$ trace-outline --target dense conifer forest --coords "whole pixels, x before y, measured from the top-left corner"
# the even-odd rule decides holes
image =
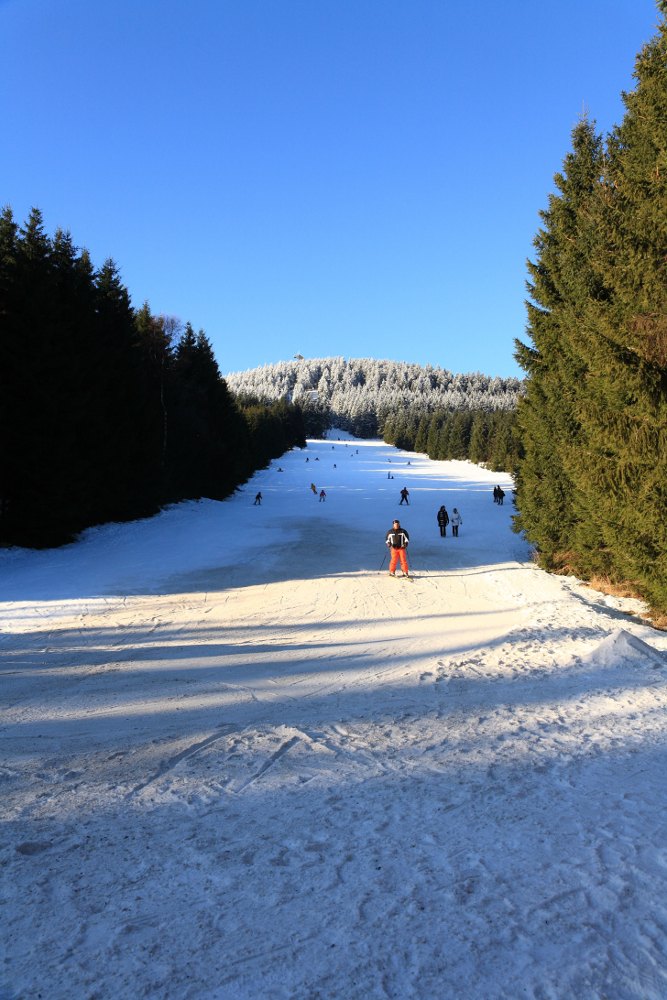
[[[521,380],[514,378],[493,378],[479,373],[455,374],[440,368],[385,360],[332,358],[309,359],[300,358],[225,376],[230,388],[242,399],[248,397],[270,401],[282,398],[291,399],[301,404],[308,434],[318,437],[327,426],[336,426],[362,437],[383,436],[385,441],[404,449],[424,452],[434,459],[465,458],[491,464],[493,468],[511,470],[516,463],[519,447],[513,430],[515,409],[522,389]]]
[[[405,411],[389,415],[384,423],[383,436],[385,441],[403,449],[427,454],[432,460],[467,460],[487,466],[493,470],[513,472],[516,468],[522,453],[521,443],[517,435],[515,410],[462,409],[453,411],[439,410],[430,415],[417,416]]]
[[[622,121],[606,139],[596,133],[594,123],[584,118],[573,130],[572,141],[535,238],[535,260],[529,263],[528,343],[517,341],[516,356],[526,373],[526,392],[518,407],[518,428],[525,454],[518,466],[516,527],[535,543],[543,567],[571,571],[581,576],[628,583],[662,613],[667,615],[667,30],[665,24],[667,4],[659,3],[663,19],[654,38],[643,49],[636,60],[634,91],[623,95],[625,111]]]
[[[223,382],[207,335],[168,317],[153,315],[146,303],[136,311],[111,259],[96,271],[87,252],[76,249],[70,235],[59,230],[52,239],[45,234],[41,214],[35,209],[20,229],[8,207],[0,217],[0,543],[41,546],[63,543],[89,525],[153,514],[167,502],[200,497],[224,498],[254,471],[292,446],[306,444],[301,410],[288,402],[238,405]]]

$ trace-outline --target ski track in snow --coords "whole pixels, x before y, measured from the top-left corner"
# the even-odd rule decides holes
[[[97,528],[61,551],[0,553],[0,667],[2,678],[0,785],[3,805],[0,1000],[140,997],[303,1000],[431,998],[656,1000],[667,996],[667,637],[639,620],[637,603],[605,598],[571,578],[551,578],[534,567],[522,542],[510,532],[511,505],[494,506],[490,491],[498,481],[511,496],[508,478],[464,463],[437,463],[372,442],[316,442],[280,458],[225,503],[178,504],[150,521]],[[410,531],[415,583],[388,579],[382,538],[397,512]],[[442,501],[463,511],[461,538],[438,538],[434,514]],[[399,469],[410,489],[412,506],[398,510]],[[327,504],[311,504],[310,479],[327,489]],[[261,509],[251,505],[258,488],[266,498]]]

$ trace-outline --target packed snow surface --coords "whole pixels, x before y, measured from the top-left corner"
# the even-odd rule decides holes
[[[276,460],[226,502],[180,503],[150,520],[92,529],[73,545],[53,551],[10,550],[0,554],[2,861],[0,995],[3,999],[139,998],[278,1000],[653,998],[667,998],[667,637],[636,617],[637,604],[604,597],[571,578],[554,578],[535,568],[525,543],[511,531],[511,482],[463,461],[443,463],[335,434]],[[384,535],[397,515],[409,532],[412,581],[388,577]],[[435,514],[442,503],[464,516],[459,538],[439,536]],[[496,483],[507,491],[503,507],[492,502]],[[410,506],[398,506],[401,487],[410,490]]]

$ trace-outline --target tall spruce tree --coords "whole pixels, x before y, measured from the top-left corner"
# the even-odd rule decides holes
[[[95,276],[95,335],[98,360],[98,401],[95,412],[106,430],[96,446],[101,454],[100,470],[102,494],[99,505],[101,520],[125,519],[155,512],[161,500],[161,412],[157,395],[153,390],[154,370],[137,327],[129,293],[121,280],[117,265],[108,258]]]
[[[527,374],[525,395],[518,403],[517,418],[524,454],[517,471],[517,525],[537,547],[544,565],[552,569],[567,560],[573,545],[573,536],[582,518],[586,518],[584,495],[577,495],[569,472],[572,453],[582,446],[577,397],[586,366],[581,350],[581,315],[589,298],[598,299],[603,291],[590,263],[591,243],[594,237],[590,205],[599,184],[603,165],[603,144],[590,122],[583,120],[573,130],[571,152],[565,157],[563,172],[554,176],[557,192],[550,196],[548,208],[540,213],[543,223],[534,241],[538,259],[527,264],[530,272],[527,331],[533,344],[516,343],[516,358]],[[596,548],[600,537],[593,534],[588,540],[589,547]]]
[[[533,345],[517,344],[517,357],[528,373],[526,399],[520,403],[518,417],[526,452],[518,473],[518,525],[535,541],[547,566],[565,562],[583,575],[608,574],[612,579],[630,581],[659,610],[667,611],[667,284],[664,277],[667,249],[667,4],[659,3],[663,17],[656,36],[639,54],[635,69],[636,89],[624,95],[625,117],[608,139],[606,151],[585,121],[574,130],[573,147],[543,219],[545,223],[536,240],[538,259],[531,269],[528,331]]]
[[[472,462],[478,464],[486,461],[488,457],[489,421],[488,415],[483,411],[476,411],[473,418],[471,430],[469,450],[469,457]]]
[[[42,214],[33,208],[26,223],[18,231],[15,246],[13,277],[5,305],[9,311],[2,328],[2,368],[6,397],[3,401],[3,463],[7,486],[6,516],[2,537],[24,544],[45,544],[66,503],[61,493],[62,482],[58,460],[58,429],[60,394],[57,367],[57,349],[51,311],[53,294],[52,243],[44,232]]]
[[[600,238],[593,259],[598,279],[606,290],[606,295],[590,298],[586,314],[586,392],[582,394],[579,415],[586,446],[574,467],[574,478],[596,520],[605,556],[605,568],[615,579],[629,579],[657,606],[667,609],[667,352],[667,49],[666,4],[660,4],[663,16],[656,35],[640,52],[635,67],[636,88],[623,96],[626,111],[622,121],[609,138],[604,182],[596,203],[594,223]]]
[[[53,347],[51,359],[50,392],[53,417],[52,432],[48,437],[51,466],[45,493],[49,499],[49,509],[55,523],[64,526],[69,534],[74,534],[80,525],[93,523],[98,518],[100,445],[107,430],[98,419],[100,359],[96,347],[94,278],[88,255],[77,250],[69,233],[57,229],[51,249],[51,297],[46,320],[52,327]]]
[[[149,453],[159,455],[160,478],[161,482],[160,493],[164,498],[169,494],[168,475],[169,417],[170,389],[173,358],[173,347],[170,336],[162,317],[152,315],[148,302],[144,302],[141,308],[135,312],[135,323],[141,347],[142,363],[145,373],[145,389],[147,393],[149,424],[147,428],[147,437]]]
[[[19,344],[19,328],[16,297],[17,281],[18,228],[10,208],[5,206],[0,217],[0,457],[0,540],[8,535],[9,521],[16,509],[16,456],[14,399],[16,366],[15,353]]]
[[[189,322],[175,348],[173,366],[173,402],[168,451],[171,491],[177,496],[223,498],[251,471],[252,464],[247,426],[220,374],[210,342],[202,330],[196,336]]]

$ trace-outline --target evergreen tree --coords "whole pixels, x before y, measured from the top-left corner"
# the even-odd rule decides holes
[[[273,404],[272,409],[283,425],[286,439],[287,447],[291,448],[296,447],[302,448],[306,446],[306,436],[304,416],[303,412],[298,405],[288,403],[286,399],[280,399]]]
[[[18,369],[16,353],[20,346],[18,309],[16,300],[17,286],[18,227],[14,220],[11,208],[5,207],[0,216],[0,454],[2,458],[0,465],[0,540],[8,534],[10,518],[16,515],[16,460],[17,456],[16,431],[16,387],[15,380]]]
[[[52,344],[49,393],[52,416],[48,444],[50,463],[48,496],[50,513],[54,523],[64,526],[67,533],[75,533],[79,524],[90,524],[96,519],[98,497],[96,472],[99,455],[100,438],[106,429],[95,419],[99,398],[99,371],[96,351],[93,271],[87,254],[79,254],[69,233],[57,230],[51,248],[51,299],[44,320],[51,328]]]
[[[428,433],[430,421],[428,415],[422,415],[419,422],[418,429],[414,445],[415,451],[419,453],[427,453]]]
[[[463,410],[452,414],[450,421],[450,429],[448,443],[448,447],[449,457],[453,459],[465,459],[468,457],[472,422],[472,414],[468,411]]]
[[[659,609],[667,609],[667,335],[667,287],[663,278],[667,241],[667,51],[666,6],[661,4],[663,19],[655,38],[640,52],[635,69],[636,88],[624,97],[626,111],[622,122],[608,139],[606,153],[588,123],[579,124],[563,175],[556,178],[559,194],[552,198],[537,240],[538,260],[531,268],[529,330],[534,346],[517,345],[517,356],[528,373],[526,397],[519,405],[518,419],[525,448],[518,475],[519,526],[535,541],[546,565],[567,564],[582,575],[607,574],[615,580],[628,580]]]
[[[452,459],[452,454],[450,446],[450,441],[452,426],[452,414],[449,412],[443,414],[441,424],[437,435],[434,456],[435,460],[446,461]]]
[[[25,225],[19,229],[14,244],[11,268],[13,276],[3,308],[1,367],[3,374],[3,463],[6,480],[3,537],[24,544],[43,543],[63,506],[63,500],[59,498],[61,484],[57,461],[59,385],[56,370],[56,350],[50,312],[53,289],[51,262],[52,243],[44,233],[41,213],[33,208]],[[11,225],[5,220],[5,240],[9,239]],[[55,502],[50,504],[51,490]]]
[[[587,510],[595,519],[605,560],[584,559],[583,566],[590,571],[607,570],[612,577],[631,580],[657,606],[667,607],[667,289],[665,271],[667,233],[667,29],[664,16],[657,33],[638,56],[635,69],[636,88],[624,96],[625,116],[609,139],[605,175],[596,204],[594,222],[600,239],[594,261],[597,277],[607,294],[590,299],[586,315],[586,392],[582,396],[579,416],[587,445],[574,469],[575,480],[587,499]]]
[[[488,445],[487,462],[491,469],[495,471],[505,471],[515,473],[522,454],[520,441],[516,429],[516,422],[515,415],[502,412],[492,414]]]
[[[429,457],[434,460],[437,457],[439,433],[445,418],[445,414],[441,412],[436,412],[431,418],[427,435],[427,446],[426,450]]]
[[[244,413],[250,434],[253,462],[254,467],[264,467],[272,458],[280,456],[286,450],[287,444],[284,428],[278,416],[266,404],[257,404],[246,409]]]
[[[517,341],[517,359],[527,373],[525,396],[518,403],[518,419],[524,452],[517,474],[517,504],[520,512],[515,523],[536,545],[546,566],[553,567],[573,548],[575,527],[580,523],[584,497],[575,491],[570,472],[574,452],[581,448],[578,394],[581,389],[585,366],[581,351],[581,316],[587,301],[604,293],[589,261],[594,234],[591,222],[591,206],[603,166],[603,146],[591,123],[582,120],[573,131],[572,150],[565,159],[563,173],[554,177],[558,193],[550,196],[548,209],[540,213],[543,225],[534,241],[538,260],[529,263],[528,331],[532,347]],[[508,444],[494,442],[491,460],[495,468]],[[587,541],[590,549],[599,547],[594,531]]]
[[[382,430],[383,440],[389,444],[393,444],[395,437],[395,423],[396,415],[393,413],[389,413],[384,417]]]
[[[148,303],[144,302],[142,306],[135,314],[135,323],[142,352],[146,375],[146,387],[149,403],[149,412],[159,414],[159,418],[153,421],[147,430],[150,451],[159,453],[160,459],[161,493],[166,494],[168,490],[167,454],[169,441],[169,384],[173,358],[171,339],[163,317],[152,315]]]
[[[472,462],[476,464],[484,463],[488,461],[488,452],[489,424],[487,414],[483,411],[476,411],[473,418],[471,429],[469,451],[469,457]]]
[[[169,490],[177,498],[206,496],[219,499],[227,496],[252,469],[251,448],[246,425],[221,376],[210,342],[202,330],[195,336],[192,326],[188,323],[175,349],[173,364],[171,423],[168,451]]]
[[[112,259],[107,259],[95,277],[95,336],[98,356],[97,377],[98,400],[96,406],[97,422],[105,428],[97,443],[97,449],[100,453],[100,474],[99,520],[120,520],[153,513],[161,501],[160,407],[152,388],[153,372],[138,330],[129,294]]]

